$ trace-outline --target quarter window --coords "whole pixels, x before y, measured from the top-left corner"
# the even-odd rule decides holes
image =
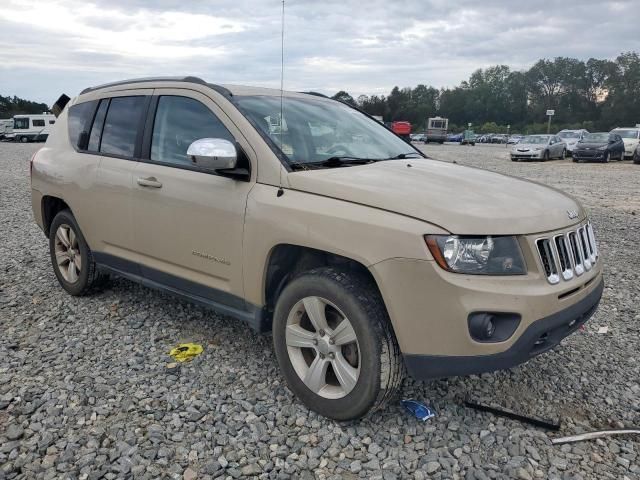
[[[150,159],[154,161],[184,166],[192,164],[186,153],[190,144],[199,139],[206,138],[222,138],[233,142],[234,138],[214,113],[202,103],[192,98],[176,96],[160,96],[155,116],[151,147]]]
[[[89,131],[97,103],[97,100],[76,104],[70,107],[68,119],[68,128],[70,143],[77,149],[79,145],[80,136],[83,132],[87,136]]]
[[[145,103],[145,97],[141,96],[134,96],[130,97],[115,97],[111,99],[107,113],[102,135],[100,146],[100,152],[102,153],[128,157],[134,156],[136,142],[141,116],[143,112]]]
[[[100,148],[100,140],[107,110],[109,102],[109,99],[102,99],[97,110],[91,131],[87,150],[93,152],[98,152]]]

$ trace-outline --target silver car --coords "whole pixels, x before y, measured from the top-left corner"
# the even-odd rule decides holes
[[[578,142],[584,138],[584,135],[590,133],[585,129],[579,129],[575,130],[565,129],[560,131],[557,135],[566,143],[567,153],[572,154]]]
[[[565,142],[558,135],[527,135],[517,144],[512,147],[510,155],[512,161],[527,160],[540,160],[545,161],[554,158],[564,159],[566,157],[567,147]]]

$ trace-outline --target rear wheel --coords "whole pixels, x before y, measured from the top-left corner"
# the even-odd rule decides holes
[[[22,143],[26,143],[30,140],[25,136],[21,136],[20,138],[20,142]]]
[[[401,355],[382,299],[376,287],[368,280],[352,273],[330,268],[320,268],[302,274],[286,286],[277,302],[274,314],[273,339],[277,359],[289,388],[310,409],[335,420],[352,420],[382,408],[396,393],[401,384],[404,371]]]
[[[54,272],[61,286],[71,295],[78,296],[86,294],[95,286],[99,286],[105,277],[98,272],[91,252],[74,217],[69,210],[63,210],[56,215],[49,229],[50,254]]]

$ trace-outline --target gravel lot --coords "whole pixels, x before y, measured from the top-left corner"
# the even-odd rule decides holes
[[[311,413],[293,398],[278,372],[270,337],[257,335],[243,324],[120,279],[113,280],[103,292],[87,298],[71,298],[58,286],[49,263],[47,241],[32,220],[28,176],[29,158],[39,145],[0,144],[0,329],[0,478],[173,478],[180,479],[258,476],[262,478],[463,478],[640,479],[640,438],[623,437],[553,447],[548,439],[554,434],[518,422],[467,409],[460,402],[468,395],[522,412],[562,420],[562,435],[602,428],[640,426],[640,313],[639,309],[640,167],[627,162],[607,164],[573,164],[570,160],[541,163],[511,163],[503,146],[428,145],[423,149],[432,157],[533,179],[566,190],[580,199],[590,209],[606,265],[607,287],[599,310],[587,326],[556,349],[510,371],[423,383],[406,380],[403,397],[423,400],[437,411],[436,418],[421,424],[396,405],[356,424],[340,424]],[[168,349],[182,341],[200,342],[206,350],[192,362],[169,369]],[[608,334],[596,334],[599,326],[609,326]]]

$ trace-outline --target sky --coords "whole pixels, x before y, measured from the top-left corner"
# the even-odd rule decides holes
[[[312,90],[330,95],[344,89],[356,97],[361,94],[387,94],[395,86],[414,86],[421,83],[438,87],[452,87],[467,79],[475,69],[506,63],[513,69],[526,69],[541,58],[564,56],[579,58],[614,58],[623,51],[640,50],[640,0],[601,1],[581,0],[459,0],[285,0],[284,85],[286,90]],[[195,75],[213,83],[243,84],[279,88],[281,69],[281,0],[212,0],[208,1],[158,0],[1,0],[0,5],[0,95],[11,95],[52,104],[62,92],[74,96],[86,87],[129,78]]]

